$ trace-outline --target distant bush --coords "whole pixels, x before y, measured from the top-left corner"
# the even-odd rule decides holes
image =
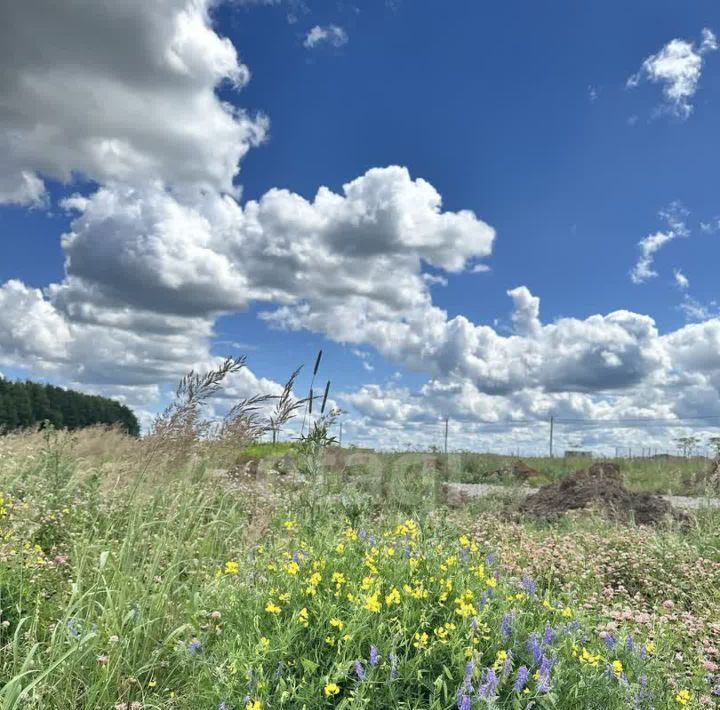
[[[54,386],[25,381],[10,381],[0,377],[0,432],[36,427],[48,422],[56,428],[73,430],[99,424],[118,425],[133,437],[139,435],[139,426],[136,416],[129,408],[109,398],[84,394]]]

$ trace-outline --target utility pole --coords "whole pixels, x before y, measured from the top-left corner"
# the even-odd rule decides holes
[[[449,415],[445,417],[444,438],[444,451],[446,459],[448,454],[448,433],[449,419]]]
[[[551,416],[550,421],[549,447],[549,453],[551,459],[553,456],[553,446],[554,424],[554,416]]]

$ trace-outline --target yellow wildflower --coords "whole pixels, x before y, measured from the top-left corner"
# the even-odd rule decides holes
[[[332,682],[327,684],[324,688],[324,692],[325,696],[333,696],[339,694],[340,690],[339,686],[336,683]]]
[[[422,649],[426,648],[428,644],[429,638],[428,634],[425,632],[416,632],[414,639],[413,646],[418,649]]]
[[[376,593],[366,597],[365,608],[366,609],[371,612],[376,613],[380,612],[381,608],[381,602],[379,601],[378,594]]]
[[[394,604],[399,605],[401,600],[400,593],[394,586],[391,591],[385,598],[385,602],[388,607],[392,606]]]
[[[299,570],[299,565],[294,561],[290,561],[286,566],[286,573],[292,576],[298,575],[297,574]]]
[[[682,706],[687,706],[691,699],[691,693],[686,689],[681,689],[675,697],[677,703]]]
[[[238,574],[239,570],[239,564],[233,560],[225,562],[224,571],[225,574]]]

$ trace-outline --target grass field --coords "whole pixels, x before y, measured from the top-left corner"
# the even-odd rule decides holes
[[[567,517],[554,524],[506,519],[493,511],[492,502],[453,512],[435,503],[435,473],[419,463],[375,480],[359,466],[349,472],[327,469],[305,484],[286,476],[228,482],[218,474],[212,452],[196,452],[186,461],[157,454],[146,442],[95,429],[73,435],[61,433],[11,435],[0,438],[0,708],[246,709],[285,708],[637,708],[714,707],[720,698],[720,515],[704,510],[684,529],[620,526],[586,514]],[[625,468],[628,481],[638,488],[690,492],[681,464],[639,461]],[[469,481],[498,467],[491,459],[470,455],[457,474]],[[549,479],[561,475],[572,462],[528,460]],[[287,453],[264,446],[251,454]]]

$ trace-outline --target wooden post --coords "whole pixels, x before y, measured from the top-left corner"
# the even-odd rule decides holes
[[[551,416],[550,421],[549,447],[549,453],[551,459],[553,456],[553,446],[554,424],[554,416]]]

